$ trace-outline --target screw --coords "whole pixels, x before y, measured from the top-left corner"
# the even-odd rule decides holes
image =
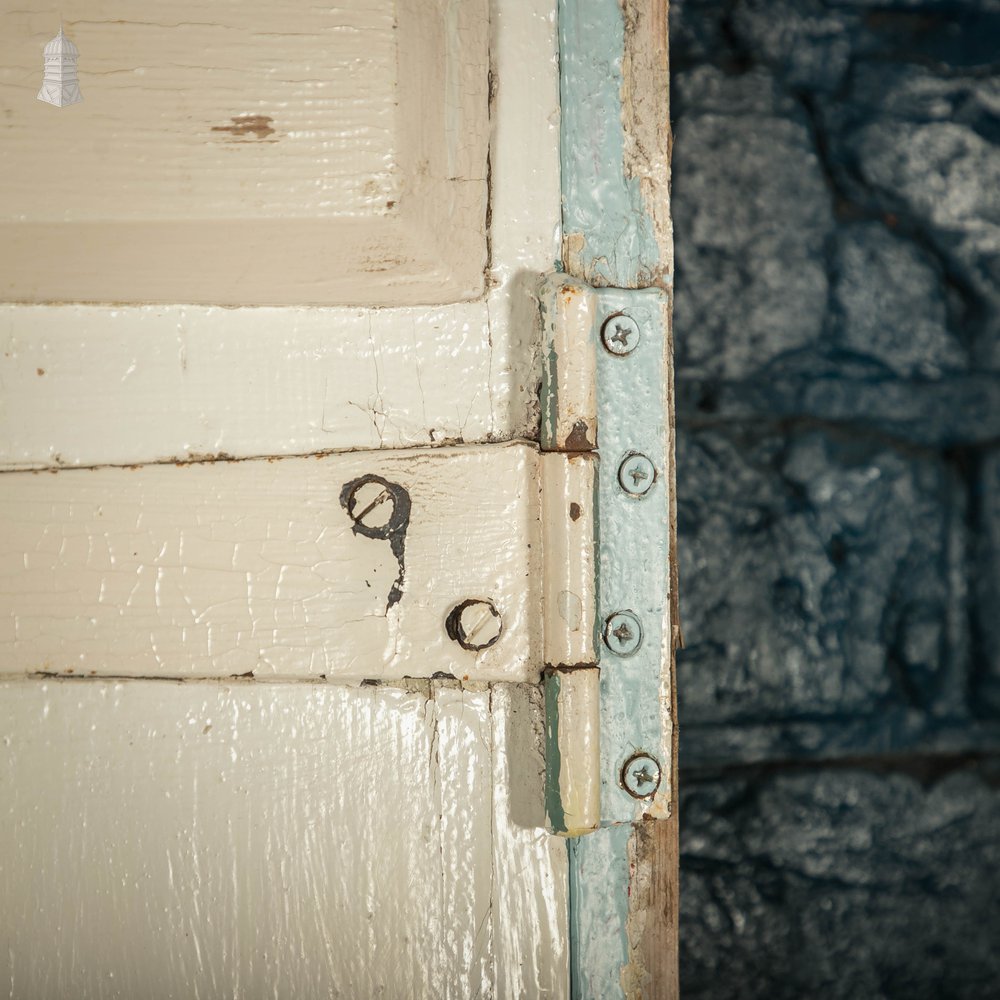
[[[629,656],[639,648],[642,640],[642,631],[640,622],[637,616],[630,611],[619,611],[610,615],[606,620],[603,632],[604,641],[608,649],[620,656]]]
[[[638,344],[640,339],[640,330],[635,320],[630,316],[624,313],[619,313],[608,318],[602,326],[601,333],[602,342],[608,351],[617,356],[624,356],[630,354]]]
[[[618,481],[623,490],[632,496],[639,497],[645,495],[652,487],[656,478],[656,471],[651,461],[645,456],[639,453],[632,453],[623,460],[619,468]]]
[[[625,763],[621,771],[621,783],[625,790],[633,797],[639,799],[651,798],[659,786],[661,775],[660,764],[649,754],[639,752],[630,757]]]
[[[491,601],[475,599],[469,599],[456,606],[451,612],[446,620],[446,630],[449,637],[458,642],[461,647],[468,650],[479,651],[490,647],[499,639],[502,629],[502,621],[499,613]]]
[[[395,499],[392,492],[385,483],[372,479],[359,483],[350,494],[347,504],[347,511],[352,520],[357,524],[371,530],[383,529],[391,522],[395,509]]]

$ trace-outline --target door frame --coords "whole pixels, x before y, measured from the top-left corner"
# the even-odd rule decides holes
[[[663,779],[669,782],[668,814],[664,819],[642,815],[630,822],[613,822],[570,842],[571,996],[576,997],[675,998],[678,994],[678,929],[679,903],[675,652],[682,642],[678,616],[673,361],[670,297],[673,281],[673,247],[670,217],[670,161],[672,145],[669,110],[668,0],[560,0],[561,149],[563,218],[562,271],[596,288],[658,289],[665,293],[663,375],[667,513],[665,574],[669,585],[659,683],[660,709],[665,720],[661,745]],[[624,397],[616,402],[627,410],[636,403]]]

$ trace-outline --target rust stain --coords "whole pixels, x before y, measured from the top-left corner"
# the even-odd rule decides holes
[[[251,134],[262,140],[276,131],[271,126],[273,118],[262,115],[245,114],[230,118],[232,124],[224,126],[214,126],[210,129],[214,132],[228,132],[237,138]]]
[[[39,376],[44,376],[45,374],[45,369],[40,367],[36,369],[36,374]]]
[[[575,422],[565,442],[565,446],[566,450],[580,452],[593,450],[594,445],[590,440],[590,429],[586,421],[581,419]]]

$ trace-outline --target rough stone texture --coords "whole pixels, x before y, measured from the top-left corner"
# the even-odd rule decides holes
[[[912,241],[901,238],[880,222],[860,222],[839,227],[833,252],[835,274],[831,318],[837,345],[860,356],[883,364],[888,377],[940,379],[944,374],[968,368],[967,353],[958,337],[948,328],[946,302],[940,291],[943,276],[933,257]]]
[[[1000,0],[671,0],[673,83],[679,523],[683,649],[679,657],[682,789],[682,981],[687,997],[992,997],[1000,995],[1000,304]]]
[[[673,4],[674,209],[677,250],[676,338],[684,633],[688,646],[679,659],[685,752],[690,763],[804,753],[847,752],[862,733],[866,748],[960,747],[963,727],[975,746],[1000,749],[1000,696],[994,693],[1000,657],[1000,628],[992,625],[997,545],[990,543],[989,457],[1000,443],[1000,47],[982,43],[983,32],[1000,40],[1000,3],[878,3],[825,0],[679,0]]]
[[[777,93],[771,80],[763,73],[749,73],[734,82],[715,69],[703,68],[675,81],[676,98],[687,111],[676,127],[676,145],[684,144],[698,169],[686,169],[680,154],[675,159],[673,210],[676,230],[688,236],[684,248],[684,294],[676,296],[676,329],[698,331],[698,336],[678,338],[678,361],[685,374],[738,379],[756,373],[772,359],[820,341],[829,289],[821,251],[833,232],[833,215],[805,114]]]
[[[979,528],[974,562],[975,600],[973,608],[973,637],[976,653],[972,690],[976,714],[985,717],[1000,715],[1000,450],[993,450],[982,459],[976,483],[977,508],[975,518]]]
[[[924,784],[908,775],[850,769],[823,769],[686,782],[682,800],[681,989],[686,1000],[766,997],[770,999],[820,997],[825,1000],[979,998],[997,997],[997,932],[1000,922],[996,875],[1000,862],[1000,797],[996,770],[979,765]]]
[[[682,490],[678,509],[687,646],[679,663],[685,726],[864,716],[874,724],[892,708],[930,716],[965,718],[964,678],[953,669],[966,650],[962,624],[952,627],[951,608],[965,597],[952,591],[951,564],[961,558],[961,520],[966,504],[960,476],[936,454],[902,453],[876,441],[812,430],[744,434],[730,428],[689,430],[679,441],[678,477],[697,490]]]

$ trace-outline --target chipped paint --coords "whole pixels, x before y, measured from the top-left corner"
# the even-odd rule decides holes
[[[522,443],[426,451],[339,454],[314,457],[110,468],[4,473],[0,495],[0,564],[17,569],[0,575],[0,675],[46,671],[168,677],[216,677],[252,673],[259,678],[383,679],[443,671],[462,678],[538,681],[543,664],[541,606],[542,570],[539,454],[534,446]],[[471,595],[483,596],[503,611],[504,630],[497,642],[472,655],[449,638],[444,621],[455,604]],[[394,494],[393,512],[379,506],[385,519],[358,526],[350,516],[350,494],[362,482]]]
[[[653,753],[662,764],[663,779],[650,811],[655,817],[670,814],[676,771],[675,696],[673,654],[677,639],[672,352],[669,291],[672,281],[672,238],[669,213],[669,125],[666,0],[560,0],[562,118],[563,268],[588,286],[661,290],[653,325],[660,333],[655,354],[643,358],[642,371],[654,378],[637,386],[617,364],[633,358],[599,358],[597,414],[614,414],[614,426],[598,426],[597,445],[602,452],[599,584],[602,615],[625,606],[638,609],[654,628],[637,661],[602,662],[602,816],[613,824],[571,844],[572,946],[572,993],[579,997],[674,998],[677,994],[677,817],[633,822],[637,809],[617,784],[622,756],[641,748]],[[628,450],[650,448],[660,478],[649,495],[626,510],[614,482],[616,465]],[[653,519],[646,524],[653,546],[615,538],[615,525],[636,517]],[[548,401],[554,410],[564,405],[554,392]],[[554,413],[542,430],[556,428]],[[549,362],[558,370],[559,351]]]
[[[619,0],[561,0],[559,15],[561,54],[562,125],[561,146],[563,195],[563,264],[566,270],[596,287],[642,287],[660,283],[667,268],[656,223],[646,201],[653,192],[636,169],[635,143],[623,117],[624,97],[636,91],[634,77],[641,64],[628,54],[629,88],[622,70],[626,59],[626,26]],[[630,30],[629,44],[634,48],[635,32]],[[639,112],[643,117],[651,112],[648,106]],[[661,184],[655,191],[657,201]]]
[[[226,132],[237,138],[249,135],[253,136],[257,139],[263,139],[270,135],[274,134],[275,130],[272,126],[273,118],[263,115],[244,114],[230,118],[231,124],[223,126],[213,126],[210,131],[217,132]]]

